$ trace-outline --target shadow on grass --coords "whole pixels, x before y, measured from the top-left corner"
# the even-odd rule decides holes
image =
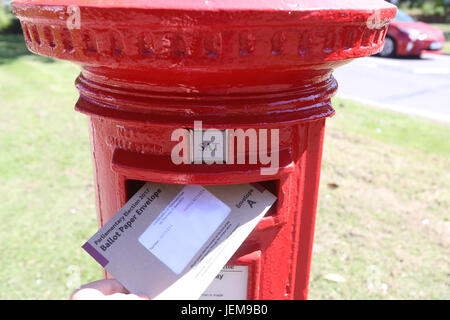
[[[10,63],[19,58],[23,56],[33,55],[33,53],[28,50],[26,46],[24,38],[22,34],[0,34],[0,65]],[[36,56],[36,58],[43,62],[48,63],[53,63],[54,59],[49,58],[45,57]]]

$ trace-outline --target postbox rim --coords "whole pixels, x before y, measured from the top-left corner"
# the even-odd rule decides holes
[[[21,21],[27,45],[32,52],[50,57],[79,62],[83,65],[130,69],[141,69],[146,66],[169,69],[174,65],[196,70],[226,65],[230,69],[250,68],[262,66],[290,67],[322,64],[326,61],[337,61],[366,56],[381,51],[388,25],[395,15],[396,7],[383,1],[354,1],[310,0],[301,8],[289,8],[277,5],[277,1],[261,1],[264,5],[257,5],[252,9],[232,10],[235,0],[220,9],[190,10],[189,4],[196,4],[201,8],[197,0],[182,2],[177,8],[172,1],[165,6],[161,0],[142,6],[144,1],[136,1],[125,9],[117,5],[127,2],[117,0],[95,1],[90,3],[85,0],[17,0],[12,3],[13,12]]]
[[[394,8],[395,6],[385,1],[361,0],[304,0],[300,1],[296,0],[289,1],[279,0],[267,0],[263,1],[257,0],[246,1],[238,0],[219,1],[215,0],[187,0],[183,1],[173,0],[169,1],[165,0],[153,0],[151,1],[145,0],[44,0],[14,0],[13,5],[61,6],[72,6],[102,8],[126,8],[155,9],[184,10],[188,10],[193,11],[197,10],[206,11],[227,10],[244,11],[265,11],[276,12],[289,11],[293,12],[298,11],[325,10],[368,10],[388,8]]]

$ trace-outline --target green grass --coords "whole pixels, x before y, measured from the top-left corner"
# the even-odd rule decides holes
[[[387,298],[405,299],[426,298],[449,299],[449,216],[450,198],[449,191],[450,143],[449,126],[335,99],[336,116],[328,120],[325,140],[322,177],[317,216],[316,238],[312,263],[310,298],[354,299]],[[24,48],[22,38],[17,36],[0,36],[0,216],[0,250],[2,254],[0,273],[0,299],[65,299],[77,285],[102,277],[101,269],[80,247],[97,229],[92,163],[86,117],[72,110],[78,94],[72,84],[79,71],[75,65],[30,55]],[[327,281],[327,274],[340,274],[345,282]]]
[[[450,41],[447,41],[444,43],[443,52],[446,54],[450,54]]]
[[[387,143],[425,152],[434,154],[446,157],[450,157],[450,133],[449,126],[444,124],[438,125],[434,122],[425,120],[417,117],[405,116],[404,114],[391,112],[380,109],[363,107],[359,104],[338,99],[334,99],[333,104],[337,111],[337,116],[330,121],[331,128],[337,127],[346,132],[354,133]]]
[[[73,82],[79,71],[75,65],[27,54],[21,36],[1,36],[0,37],[0,105],[0,203],[0,250],[2,254],[0,273],[0,299],[39,299],[67,297],[77,284],[77,273],[83,282],[101,277],[101,272],[96,265],[80,248],[84,240],[88,239],[96,229],[95,197],[93,193],[92,170],[87,121],[85,117],[72,111],[77,95]]]
[[[11,25],[13,19],[13,15],[5,8],[4,8],[2,3],[0,1],[0,31],[1,31],[7,28]]]
[[[449,216],[450,200],[450,126],[431,122],[420,118],[407,116],[364,106],[351,102],[335,99],[334,104],[337,110],[336,117],[329,119],[325,142],[316,226],[316,235],[311,274],[310,299],[450,299],[448,272],[449,268],[450,224]],[[345,278],[345,282],[334,282],[326,279],[328,274],[338,274]]]

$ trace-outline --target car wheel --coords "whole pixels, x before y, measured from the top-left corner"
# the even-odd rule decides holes
[[[393,38],[389,37],[386,37],[385,40],[384,46],[382,50],[379,54],[380,56],[385,57],[391,57],[395,55],[396,49],[396,44]]]

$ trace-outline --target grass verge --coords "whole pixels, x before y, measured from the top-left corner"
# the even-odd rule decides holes
[[[2,254],[0,273],[0,299],[39,299],[64,298],[83,281],[89,281],[101,277],[101,272],[94,261],[84,254],[80,248],[84,240],[89,238],[96,229],[96,224],[91,157],[86,117],[74,112],[73,108],[77,95],[73,82],[80,70],[74,64],[55,61],[28,54],[23,44],[23,36],[0,35],[0,178],[2,182],[0,186],[0,250]]]
[[[335,118],[329,119],[325,142],[316,226],[316,234],[311,277],[310,298],[317,299],[446,299],[450,297],[448,271],[450,264],[448,253],[450,242],[450,224],[448,212],[450,205],[450,126],[422,119],[368,107],[344,100],[334,99],[337,112]]]

